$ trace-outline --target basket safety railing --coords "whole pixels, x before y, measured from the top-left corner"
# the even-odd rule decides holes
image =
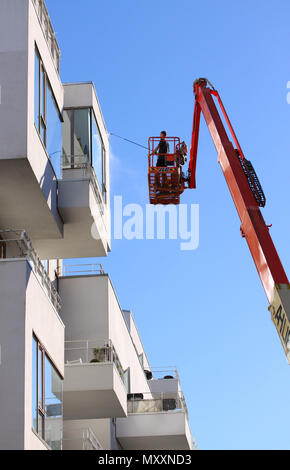
[[[172,166],[176,166],[176,158],[175,158],[178,146],[180,145],[180,139],[177,137],[167,137],[163,140],[168,143],[169,147],[169,153],[165,154],[163,153],[159,153],[159,149],[155,153],[155,150],[158,146],[161,139],[160,137],[150,137],[148,140],[148,150],[149,148],[148,156],[148,160],[149,168],[156,167],[158,157],[166,156],[166,160],[171,162]]]

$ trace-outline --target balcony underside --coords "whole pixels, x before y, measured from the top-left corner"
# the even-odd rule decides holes
[[[34,244],[38,252],[41,253],[44,259],[59,258],[65,258],[99,257],[106,256],[109,249],[107,238],[108,238],[100,208],[100,205],[91,184],[89,180],[72,181],[70,180],[59,180],[59,191],[58,208],[64,223],[64,234],[63,239],[57,240],[53,239],[45,240],[35,240]]]
[[[117,419],[117,426],[116,431],[117,437],[124,450],[191,450],[191,436],[186,416],[184,412],[175,412],[173,413],[149,413],[129,415],[125,418]]]
[[[39,184],[27,158],[21,159],[0,159],[0,199],[1,203],[0,228],[5,229],[24,229],[29,235],[32,240],[37,239],[51,238],[56,240],[61,239],[63,227],[61,219],[57,210],[57,185],[52,168],[48,161],[44,174]]]
[[[124,450],[190,450],[189,445],[184,436],[180,436],[178,435],[174,436],[154,436],[154,438],[151,436],[133,437],[129,437],[123,438],[117,437],[122,446]]]
[[[113,364],[99,363],[101,364],[86,364],[65,366],[64,397],[64,418],[67,420],[104,418],[115,417],[124,417],[127,413],[127,394],[121,378]]]

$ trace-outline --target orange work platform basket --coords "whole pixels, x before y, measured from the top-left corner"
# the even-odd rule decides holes
[[[149,196],[150,204],[180,204],[180,196],[184,191],[184,182],[182,170],[182,166],[184,163],[184,153],[181,148],[180,139],[177,137],[166,137],[163,139],[162,147],[167,149],[167,153],[159,153],[159,149],[161,138],[159,137],[150,137],[148,141],[148,147],[149,151],[148,156],[148,170]]]

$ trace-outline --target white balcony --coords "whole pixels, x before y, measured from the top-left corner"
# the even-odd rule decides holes
[[[127,373],[123,370],[113,345],[110,340],[103,341],[98,340],[94,341],[72,341],[66,342],[65,355],[64,405],[64,418],[67,420],[90,419],[116,417],[122,417],[127,415],[127,393],[124,382]]]
[[[62,178],[58,183],[58,209],[64,224],[63,239],[36,240],[34,243],[37,249],[42,254],[43,258],[71,258],[94,257],[106,256],[110,248],[110,234],[108,233],[107,220],[105,213],[105,208],[96,175],[93,168],[90,164],[86,155],[80,156],[66,156],[63,161]]]
[[[181,390],[180,385],[180,381],[177,369],[174,367],[152,367],[149,371],[144,371],[147,378],[149,387],[152,395],[162,393],[179,393]]]
[[[117,418],[116,431],[117,438],[125,450],[190,450],[192,447],[192,440],[189,426],[186,406],[184,398],[181,392],[176,393],[132,394],[128,396],[128,418]]]
[[[151,392],[143,370],[149,366],[134,324],[131,318],[131,327],[122,310],[115,291],[109,276],[103,272],[102,267],[81,265],[77,266],[66,265],[63,275],[59,279],[59,288],[63,303],[61,315],[66,327],[66,340],[72,340],[79,338],[86,338],[92,341],[96,338],[108,338],[112,341],[126,375],[126,383],[130,382],[132,391],[141,390]],[[72,359],[78,360],[80,356]]]

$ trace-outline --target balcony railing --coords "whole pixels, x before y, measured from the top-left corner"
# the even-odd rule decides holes
[[[179,376],[176,367],[172,366],[169,366],[165,367],[151,367],[150,370],[144,370],[146,376],[148,380],[156,380],[175,379],[179,380]]]
[[[59,277],[61,276],[66,277],[70,276],[91,275],[104,275],[105,273],[103,267],[100,263],[96,263],[92,264],[87,264],[67,265],[59,266],[56,272]]]
[[[105,214],[104,213],[104,205],[102,196],[102,192],[100,189],[98,181],[96,176],[95,171],[91,164],[87,155],[62,155],[62,175],[63,179],[79,179],[80,177],[89,179],[93,187],[99,206],[101,215]],[[66,174],[70,169],[69,178],[67,178]]]
[[[53,59],[55,65],[58,72],[60,68],[60,51],[55,35],[50,19],[44,0],[33,0],[34,6],[46,40]]]
[[[82,154],[80,155],[63,155],[62,160],[62,169],[65,170],[72,170],[70,169],[77,170],[86,170],[88,167],[89,162],[89,158],[86,154]],[[84,171],[84,177],[86,173]]]
[[[124,371],[120,362],[119,358],[113,345],[111,340],[78,340],[74,341],[65,341],[65,359],[66,365],[84,364],[101,363],[114,363],[117,370],[124,384],[125,382]]]
[[[32,244],[28,236],[24,230],[15,231],[13,230],[2,230],[0,233],[0,259],[10,259],[25,258],[31,264],[32,269],[50,300],[57,311],[60,312],[61,306],[61,300],[48,275],[36,252],[32,246]]]
[[[98,451],[103,450],[101,445],[93,432],[90,427],[85,429],[76,429],[69,432],[69,437],[63,438],[62,442],[64,450],[93,450]]]
[[[188,412],[185,400],[182,392],[181,391],[174,393],[152,393],[148,392],[144,393],[136,393],[128,394],[128,414],[147,413],[169,413],[183,411],[188,417]]]

